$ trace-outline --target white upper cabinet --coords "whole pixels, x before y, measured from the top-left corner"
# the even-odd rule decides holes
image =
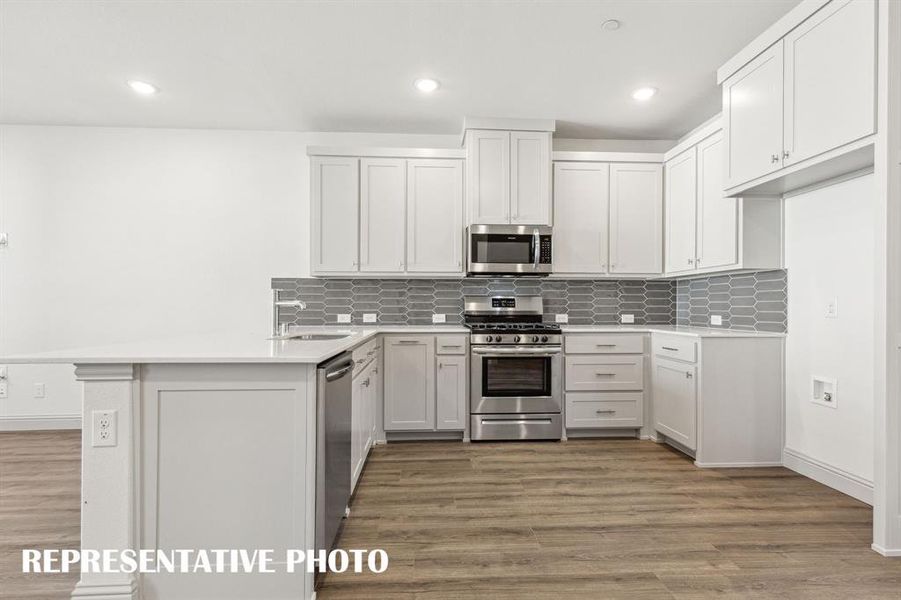
[[[578,162],[555,162],[554,167],[554,228],[553,233],[554,273],[603,274],[608,271],[608,222],[610,165],[606,163]]]
[[[359,191],[359,159],[344,157],[313,157],[311,161],[312,203],[312,263],[314,272],[350,273],[358,271]]]
[[[876,45],[877,13],[875,0],[833,0],[829,2],[805,2],[785,16],[718,70],[718,77],[723,86],[723,121],[726,162],[725,188],[731,196],[782,194],[865,168],[873,164],[872,136],[876,131]]]
[[[719,132],[699,143],[696,150],[697,170],[697,217],[696,236],[697,242],[695,266],[699,269],[730,266],[738,264],[738,207],[740,199],[723,197],[724,145],[722,133]]]
[[[469,207],[469,223],[474,224],[510,224],[549,225],[551,221],[551,131],[514,131],[469,129],[466,133],[467,172]]]
[[[732,187],[771,173],[781,167],[783,124],[783,48],[781,40],[752,61],[723,83],[723,115],[728,156],[726,168],[726,186]]]
[[[665,169],[665,274],[673,276],[730,271],[764,270],[782,268],[783,229],[782,199],[777,196],[762,196],[751,199],[725,197],[723,187],[723,166],[726,154],[724,138],[719,121],[713,121],[700,128],[667,154]]]
[[[462,161],[457,160],[422,159],[407,161],[407,254],[406,269],[411,272],[461,272],[463,268],[463,252],[462,248],[464,231],[463,216]]]
[[[534,132],[512,131],[510,135],[510,184],[511,210],[510,223],[515,224],[549,224],[551,203],[550,170],[551,134],[546,132]]]
[[[481,224],[506,224],[510,222],[510,133],[505,131],[485,130],[473,130],[468,132],[466,141],[471,222]]]
[[[464,200],[463,193],[463,151],[413,150],[414,155],[448,154],[457,158],[400,158],[377,155],[386,151],[376,149],[371,157],[311,156],[312,186],[311,206],[312,274],[318,276],[360,275],[372,277],[404,274],[415,277],[438,276],[448,274],[463,275]],[[324,148],[334,153],[342,149]]]
[[[834,0],[784,37],[785,66],[784,143],[784,164],[789,165],[817,155],[875,132],[875,49],[876,17],[875,3],[869,0]]]
[[[622,274],[648,274],[661,273],[663,269],[662,226],[663,219],[662,164],[613,164],[610,168],[610,228],[610,272]]]
[[[360,270],[368,272],[403,272],[405,267],[404,261],[405,245],[405,214],[407,183],[406,178],[407,161],[403,159],[362,158],[360,164]]]
[[[665,197],[666,215],[665,239],[666,243],[665,269],[668,274],[688,273],[695,269],[696,252],[697,202],[697,170],[696,148],[692,147],[666,163],[665,171],[666,191]]]

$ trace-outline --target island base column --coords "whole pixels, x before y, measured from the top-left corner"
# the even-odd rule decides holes
[[[76,378],[83,383],[81,490],[81,537],[82,561],[86,550],[137,550],[138,530],[136,495],[137,468],[136,450],[138,446],[136,422],[140,393],[137,366],[130,364],[76,364]],[[86,572],[83,561],[81,577],[70,598],[81,600],[133,600],[140,597],[138,578],[131,574]],[[108,413],[103,420],[112,419],[113,437],[109,432],[100,437],[95,431],[95,415],[99,412]]]

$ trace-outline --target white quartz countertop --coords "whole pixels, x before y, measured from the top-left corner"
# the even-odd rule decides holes
[[[335,340],[273,340],[265,333],[246,334],[238,333],[203,334],[172,338],[136,341],[102,346],[65,349],[53,351],[0,357],[0,363],[13,364],[65,363],[80,364],[99,364],[202,363],[286,363],[315,364],[360,345],[379,333],[419,334],[468,333],[468,329],[459,325],[444,326],[315,327],[302,327],[296,331],[328,333],[351,332],[348,337]]]
[[[356,347],[378,334],[468,334],[469,330],[461,325],[420,326],[398,325],[366,327],[310,327],[298,328],[297,332],[319,332],[323,333],[350,332],[348,337],[335,340],[285,340],[271,339],[264,333],[247,334],[237,333],[201,334],[181,337],[129,342],[101,346],[63,349],[53,351],[0,357],[0,363],[12,364],[67,363],[77,364],[168,363],[287,363],[314,364]],[[784,337],[783,333],[776,333],[663,325],[563,325],[563,333],[662,333],[701,337]]]
[[[736,338],[759,337],[785,337],[784,333],[739,330],[720,328],[691,327],[687,326],[649,324],[649,325],[561,325],[563,333],[657,333],[681,335],[696,337]]]

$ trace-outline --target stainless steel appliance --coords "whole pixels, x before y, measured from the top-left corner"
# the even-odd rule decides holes
[[[315,543],[316,549],[331,550],[335,542],[341,523],[347,512],[351,485],[351,411],[353,359],[348,351],[319,365],[317,371],[317,395],[316,514]]]
[[[552,227],[537,225],[533,226],[519,225],[471,225],[468,229],[468,274],[486,276],[493,275],[510,276],[547,275],[552,272]]]
[[[543,299],[539,296],[495,296],[491,297],[469,297],[464,300],[464,321],[471,330],[470,349],[471,355],[470,434],[471,440],[527,440],[542,439],[559,440],[562,436],[562,337],[559,326],[543,323]]]

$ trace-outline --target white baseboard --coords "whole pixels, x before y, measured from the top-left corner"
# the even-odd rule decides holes
[[[703,462],[695,461],[695,465],[700,468],[753,468],[776,467],[780,467],[784,465],[779,461],[747,462]]]
[[[43,430],[60,430],[81,429],[82,425],[82,420],[81,415],[59,415],[55,416],[0,416],[0,431],[20,431]]]
[[[874,501],[873,482],[867,480],[811,457],[799,451],[786,447],[783,450],[783,465],[787,468],[872,506]]]
[[[901,548],[897,549],[887,549],[874,543],[871,547],[875,551],[881,555],[887,557],[901,557]]]

